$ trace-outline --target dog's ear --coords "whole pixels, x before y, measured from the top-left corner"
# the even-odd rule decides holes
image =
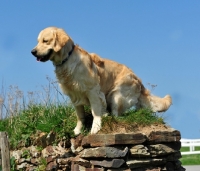
[[[55,40],[54,51],[57,52],[60,50],[61,50],[61,48],[67,44],[69,44],[70,47],[71,47],[70,45],[74,43],[73,42],[71,38],[64,32],[65,31],[61,29],[57,29],[57,31],[56,29],[54,33],[55,35]]]

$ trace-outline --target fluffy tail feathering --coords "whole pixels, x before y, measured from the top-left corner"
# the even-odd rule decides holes
[[[163,112],[167,110],[168,110],[168,109],[171,105],[172,104],[172,100],[170,95],[167,95],[163,98],[158,97],[150,94],[150,92],[143,87],[141,93],[140,97],[139,98],[139,103],[140,107],[143,107],[152,109],[153,112]]]

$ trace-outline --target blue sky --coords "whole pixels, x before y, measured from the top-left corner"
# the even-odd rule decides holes
[[[3,81],[6,88],[10,85],[17,85],[24,92],[33,91],[39,86],[48,84],[46,76],[55,79],[54,72],[54,68],[51,62],[43,63],[37,62],[30,52],[37,42],[37,37],[40,31],[46,27],[55,26],[62,28],[69,34],[76,44],[78,44],[88,52],[94,52],[105,58],[108,58],[124,64],[131,68],[143,82],[146,88],[150,89],[149,83],[157,86],[152,93],[159,96],[170,94],[173,99],[173,104],[169,110],[162,114],[169,125],[176,129],[180,130],[183,138],[200,138],[200,66],[200,1],[196,0],[189,1],[185,0],[167,1],[153,0],[155,1],[143,0],[125,0],[121,1],[109,0],[111,1],[103,0],[99,1],[89,0],[85,1],[81,0],[68,1],[64,0],[54,1],[30,1],[21,0],[16,2],[9,0],[1,2],[0,13],[0,81]]]

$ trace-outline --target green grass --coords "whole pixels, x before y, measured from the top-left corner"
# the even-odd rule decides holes
[[[180,160],[182,163],[182,165],[200,165],[200,154],[194,154],[190,155],[182,155],[182,158]]]
[[[190,151],[189,147],[182,147],[181,150],[181,152],[185,152]],[[195,151],[200,151],[200,147],[198,145],[196,148],[195,146]]]
[[[57,136],[57,140],[62,139],[62,137],[73,137],[73,130],[75,126],[76,122],[76,117],[74,113],[74,109],[70,106],[58,105],[60,106],[52,105],[48,106],[38,105],[31,105],[33,106],[29,106],[26,110],[21,111],[17,116],[9,118],[4,119],[0,121],[0,131],[4,131],[8,132],[10,143],[12,148],[16,148],[19,143],[25,144],[23,145],[28,146],[32,143],[30,137],[38,131],[38,130],[43,132],[48,133],[51,131],[56,132]]]
[[[200,165],[200,154],[193,154],[189,155],[182,155],[182,158],[179,160],[181,161],[183,165]],[[185,152],[189,151],[189,147],[182,147],[181,150],[181,152]],[[195,147],[195,151],[200,151],[200,147]]]

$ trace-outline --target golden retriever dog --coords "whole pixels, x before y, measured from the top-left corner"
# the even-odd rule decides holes
[[[142,107],[146,108],[150,108],[155,112],[159,112],[166,111],[170,106],[172,102],[171,98],[168,94],[163,98],[152,95],[150,93],[143,85],[140,79],[135,75],[133,71],[124,65],[118,63],[107,59],[104,59],[93,53],[89,53],[78,46],[74,44],[73,40],[69,37],[63,29],[52,27],[48,27],[40,32],[38,38],[38,43],[31,53],[36,57],[37,61],[45,62],[49,60],[51,61],[55,67],[55,73],[62,91],[69,96],[75,108],[77,116],[77,124],[74,130],[74,134],[79,134],[83,126],[85,118],[84,105],[90,105],[93,117],[91,132],[91,134],[97,133],[101,128],[101,116],[108,111],[117,116],[121,114],[126,110],[134,106],[138,108]]]

